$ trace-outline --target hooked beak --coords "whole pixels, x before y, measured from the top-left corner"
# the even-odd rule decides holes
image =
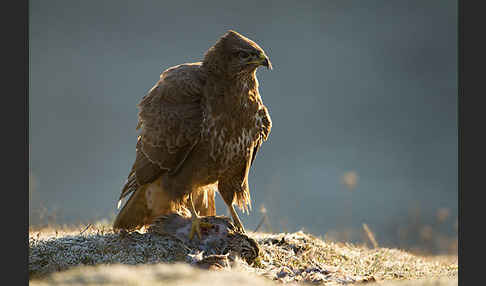
[[[252,64],[261,65],[267,67],[267,69],[271,70],[272,69],[272,65],[270,61],[267,56],[263,53],[261,53],[251,61],[246,64]]]
[[[262,65],[266,67],[268,68],[266,69],[272,70],[272,65],[270,61],[267,56],[266,57],[263,53],[261,54],[260,55],[261,65]]]

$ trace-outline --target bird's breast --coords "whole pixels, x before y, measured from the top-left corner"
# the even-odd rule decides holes
[[[256,113],[251,116],[243,117],[235,115],[226,117],[222,116],[209,117],[203,132],[203,139],[209,146],[209,156],[211,161],[217,162],[220,167],[222,173],[229,167],[242,161],[248,160],[251,153],[251,150],[259,139],[260,135],[260,129],[258,123],[257,115]]]

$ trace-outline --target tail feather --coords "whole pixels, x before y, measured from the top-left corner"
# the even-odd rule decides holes
[[[137,229],[149,223],[151,211],[147,207],[145,197],[145,193],[146,185],[145,185],[138,188],[130,197],[124,206],[120,211],[115,219],[113,226],[114,229],[117,230],[123,229],[127,231]]]
[[[118,203],[117,208],[119,209],[121,205],[121,202],[123,199],[124,198],[132,193],[137,190],[139,186],[137,182],[135,172],[132,171],[129,175],[127,180],[121,192]]]
[[[124,198],[130,195],[127,201],[122,208],[115,219],[113,226],[115,230],[123,229],[128,231],[137,229],[150,224],[154,218],[163,215],[174,213],[188,214],[189,202],[182,199],[178,200],[171,197],[167,191],[160,188],[160,184],[161,176],[158,179],[148,184],[137,186],[128,181],[123,190],[117,206],[120,206]],[[193,196],[193,201],[196,211],[202,216],[216,216],[215,197],[215,193],[217,189],[217,184],[212,184],[204,187],[196,191]]]

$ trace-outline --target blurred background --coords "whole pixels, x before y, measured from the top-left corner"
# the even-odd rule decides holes
[[[253,211],[240,217],[248,230],[287,232],[302,230],[330,239],[372,244],[372,236],[380,246],[399,247],[427,253],[457,253],[458,203],[457,68],[457,1],[384,0],[270,1],[131,1],[37,1],[29,1],[30,86],[29,91],[30,126],[29,131],[29,216],[31,228],[50,224],[74,224],[113,219],[118,196],[135,157],[137,104],[159,78],[161,71],[177,64],[200,61],[204,53],[227,29],[234,29],[258,43],[268,54],[274,66],[274,71],[259,69],[260,92],[273,120],[273,128],[268,141],[262,146],[250,174]],[[218,194],[217,214],[228,214]]]

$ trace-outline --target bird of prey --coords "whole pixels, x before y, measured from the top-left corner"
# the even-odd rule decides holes
[[[167,69],[161,75],[159,80],[138,105],[139,109],[137,129],[141,129],[136,148],[136,158],[120,196],[120,201],[130,195],[124,206],[117,215],[113,226],[115,230],[123,229],[130,230],[149,225],[155,217],[185,209],[187,214],[191,213],[192,223],[190,235],[191,240],[195,233],[201,238],[201,227],[205,226],[201,221],[199,215],[214,215],[214,197],[215,191],[219,192],[230,212],[235,225],[244,233],[244,228],[234,208],[234,203],[244,212],[252,208],[248,183],[248,174],[260,146],[268,138],[272,124],[267,108],[263,105],[255,72],[260,65],[272,69],[271,62],[261,47],[251,40],[230,29],[211,47],[206,51],[202,62],[181,64]]]

